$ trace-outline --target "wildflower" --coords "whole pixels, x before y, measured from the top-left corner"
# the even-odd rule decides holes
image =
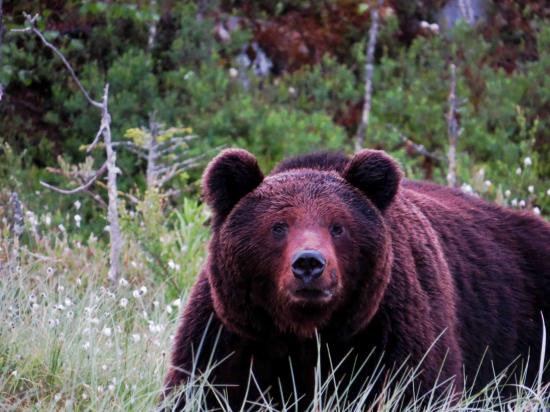
[[[159,305],[159,302],[160,301],[156,300],[154,302],[153,300],[153,305],[156,309]]]
[[[122,298],[119,303],[121,307],[125,308],[128,304],[128,300],[126,298]]]
[[[530,194],[534,193],[534,187],[533,185],[529,185],[528,188],[529,193],[532,193]]]
[[[484,188],[485,190],[489,189],[492,185],[492,182],[490,180],[486,180],[484,183]]]
[[[103,364],[101,368],[102,368],[103,371],[106,371],[108,368],[106,364]]]
[[[181,300],[180,299],[176,299],[170,304],[172,305],[178,308],[179,308],[181,304]]]
[[[13,370],[11,373],[11,376],[16,377],[17,377],[18,373],[17,370]]]
[[[437,23],[433,23],[429,25],[429,28],[432,33],[437,34],[439,33],[439,25]]]
[[[73,302],[68,298],[66,298],[65,297],[64,302],[67,307],[72,306]]]
[[[82,281],[81,278],[77,278],[76,281],[77,286],[81,286],[82,285]]]
[[[31,309],[33,313],[37,311],[40,307],[41,306],[36,303],[33,303],[31,307]]]
[[[511,204],[513,207],[517,207],[518,203],[518,201],[515,197],[513,200],[512,198]]]
[[[141,338],[142,337],[138,334],[132,334],[131,336],[133,343],[137,343],[140,342]]]
[[[90,320],[89,320],[91,324],[97,324],[95,325],[99,324],[100,321],[99,320],[97,317],[93,317],[95,318],[90,318]]]
[[[22,267],[19,265],[17,265],[15,271],[17,272],[15,273],[21,274],[22,272]]]
[[[525,199],[524,201],[523,199],[519,201],[519,204],[520,208],[524,208],[526,205]]]
[[[37,299],[35,294],[33,293],[31,293],[28,298],[30,304],[31,303],[36,303]]]
[[[175,270],[175,263],[171,258],[168,262],[168,267],[173,270],[174,268]]]
[[[172,305],[167,305],[166,308],[166,312],[169,314],[171,314],[173,311],[172,307],[170,306]]]
[[[163,331],[164,330],[164,326],[161,324],[156,324],[152,322],[149,325],[149,331],[154,334],[157,334]]]
[[[511,196],[511,192],[508,188],[508,190],[506,190],[504,194],[506,196],[504,197],[509,197]]]
[[[50,215],[46,215],[44,219],[44,224],[45,222],[46,226],[49,226],[51,224],[51,220],[52,220]]]
[[[119,286],[124,287],[128,285],[128,281],[126,279],[122,278],[120,278],[119,281]]]
[[[79,200],[77,200],[74,202],[74,206],[76,210],[79,210],[81,206],[81,204]]]
[[[80,215],[76,214],[75,213],[74,218],[75,222],[77,227],[80,227],[80,224],[82,219]]]
[[[135,260],[131,260],[130,263],[130,264],[133,268],[137,268],[138,266]]]
[[[472,189],[471,185],[465,183],[461,185],[461,190],[466,193],[473,193],[473,187]]]
[[[59,285],[57,289],[58,292],[60,293],[64,292],[65,288],[64,290],[64,286],[60,285]]]
[[[141,297],[140,293],[141,292],[137,289],[133,291],[132,294],[134,298],[139,298]]]
[[[142,286],[139,290],[139,291],[142,296],[146,294],[147,292],[147,288],[146,286]]]
[[[103,394],[104,390],[102,386],[98,386],[97,388],[97,392],[101,394],[102,392]]]
[[[82,346],[84,350],[88,351],[89,350],[91,345],[90,346],[90,342],[86,341]]]
[[[229,70],[229,76],[232,78],[236,78],[238,75],[239,74],[237,69],[236,69],[232,67]]]
[[[516,175],[519,175],[517,176],[521,175],[522,171],[521,167],[518,167],[516,170]]]
[[[81,396],[83,400],[86,400],[88,397],[86,393],[82,393],[82,396]]]
[[[57,393],[54,397],[54,401],[57,402],[60,400],[62,395],[59,393]]]
[[[72,319],[74,316],[74,312],[72,311],[68,311],[66,315],[68,317],[66,318]]]
[[[533,213],[537,215],[540,215],[541,213],[541,212],[540,208],[535,206],[533,209]]]
[[[53,274],[54,272],[54,268],[52,267],[48,267],[46,271],[48,276],[54,275]]]
[[[430,25],[430,23],[427,23],[429,22],[423,20],[423,21],[420,22],[420,27],[423,29],[429,29]]]
[[[528,167],[532,165],[532,159],[529,157],[525,157],[523,162],[525,167]]]
[[[54,306],[55,311],[56,310],[63,311],[65,310],[65,306],[62,304],[58,304]]]
[[[110,232],[110,225],[106,225],[104,228],[105,233],[106,232]]]
[[[49,319],[48,321],[48,325],[50,328],[54,328],[60,324],[59,320],[54,318],[55,319]]]
[[[115,385],[111,384],[109,384],[108,387],[109,391],[113,392],[115,388]]]
[[[61,232],[65,232],[66,230],[63,224],[59,224],[58,227]]]
[[[546,195],[550,197],[550,188],[546,191]]]
[[[292,86],[288,88],[288,91],[290,95],[295,96],[297,92],[297,90],[293,87]]]

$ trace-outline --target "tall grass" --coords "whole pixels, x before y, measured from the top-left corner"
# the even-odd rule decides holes
[[[126,245],[126,277],[113,287],[104,282],[107,269],[106,253],[99,242],[90,242],[85,246],[70,240],[66,234],[35,238],[32,250],[22,247],[15,253],[4,253],[0,276],[0,411],[88,411],[141,411],[157,409],[179,311],[185,300],[185,293],[178,299],[174,299],[170,283],[154,281],[155,277],[134,245]],[[314,398],[307,411],[397,411],[404,410],[453,411],[543,411],[550,408],[550,388],[542,379],[530,387],[521,382],[514,385],[516,396],[509,398],[500,397],[506,374],[497,375],[491,384],[479,392],[466,391],[460,399],[455,399],[446,382],[439,382],[439,389],[405,403],[405,392],[415,387],[415,380],[423,366],[389,378],[381,360],[356,400],[348,398],[348,383],[337,381],[335,373],[323,378],[320,373],[316,373]],[[206,392],[216,392],[220,410],[230,410],[222,388],[212,387],[204,376],[198,376],[176,395],[187,398],[186,409],[196,411],[206,410]],[[288,403],[274,406],[267,395],[242,407],[246,410],[297,411],[299,394],[285,394]],[[178,243],[184,244],[189,233],[196,233],[189,226],[190,217],[180,216],[176,227]],[[4,236],[0,241],[0,250],[7,251],[15,246],[9,237]],[[376,382],[383,382],[381,393],[373,394]],[[252,375],[248,385],[257,385]],[[204,259],[203,254],[196,252],[197,259]],[[196,262],[190,262],[189,267],[198,267]],[[329,366],[336,372],[339,364]]]

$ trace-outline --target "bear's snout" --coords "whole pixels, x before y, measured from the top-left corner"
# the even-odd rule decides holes
[[[322,253],[316,250],[303,250],[298,252],[293,256],[291,266],[292,271],[295,277],[307,285],[314,280],[321,276],[326,266],[326,260]]]

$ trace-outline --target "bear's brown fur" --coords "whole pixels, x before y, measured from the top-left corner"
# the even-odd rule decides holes
[[[542,314],[550,320],[550,225],[534,215],[512,211],[455,190],[432,184],[403,180],[398,164],[382,151],[364,150],[350,158],[337,154],[312,154],[284,161],[265,179],[253,155],[241,149],[224,150],[209,164],[203,179],[204,197],[214,213],[208,261],[193,288],[174,343],[171,367],[165,382],[166,393],[205,370],[207,363],[223,362],[208,378],[219,388],[226,385],[230,405],[237,410],[245,399],[256,400],[262,391],[280,404],[292,394],[302,396],[301,405],[306,405],[314,390],[314,372],[319,356],[323,369],[341,363],[338,377],[358,374],[347,398],[357,395],[372,369],[368,362],[358,373],[355,369],[376,349],[374,359],[383,353],[383,363],[390,369],[406,363],[416,365],[426,355],[415,387],[425,390],[442,381],[454,379],[454,390],[461,391],[464,375],[469,386],[477,372],[476,386],[486,384],[518,356],[529,356],[536,366],[542,338]],[[527,379],[533,379],[537,367],[529,366]],[[249,385],[251,368],[256,382]]]

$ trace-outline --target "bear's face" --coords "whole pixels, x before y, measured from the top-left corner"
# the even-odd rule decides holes
[[[214,237],[210,246],[209,277],[216,312],[229,328],[240,334],[255,337],[262,334],[289,333],[302,338],[313,337],[316,330],[332,330],[336,333],[352,334],[374,315],[389,279],[389,237],[384,223],[383,212],[397,192],[400,174],[393,160],[380,152],[366,151],[353,158],[342,173],[309,169],[293,169],[264,178],[251,154],[240,150],[223,151],[210,165],[204,177],[205,198],[213,209]],[[367,171],[374,161],[378,163],[378,169]],[[355,318],[361,316],[359,326]]]

